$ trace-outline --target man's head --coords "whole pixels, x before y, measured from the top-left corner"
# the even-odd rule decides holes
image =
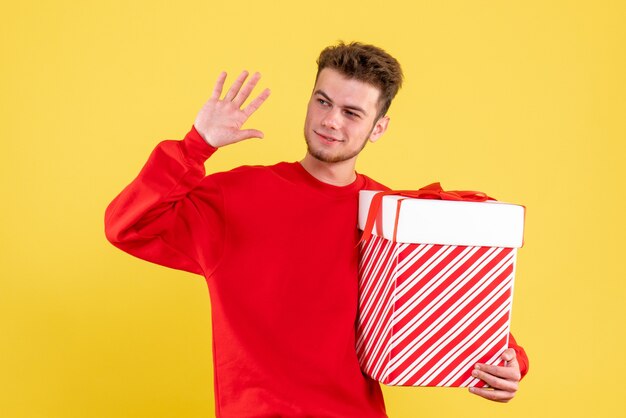
[[[386,130],[390,119],[386,113],[393,98],[400,87],[402,80],[402,72],[397,61],[381,49],[373,46],[354,43],[346,45],[341,43],[336,46],[329,47],[323,50],[318,60],[318,71],[312,94],[308,105],[304,131],[309,156],[324,163],[338,163],[350,161],[354,164],[358,155],[368,141],[375,142]]]
[[[402,85],[403,75],[399,62],[381,48],[371,45],[354,42],[346,44],[341,41],[338,45],[326,47],[321,53],[317,61],[318,67],[316,81],[323,68],[332,68],[348,78],[358,80],[374,86],[380,90],[378,118],[385,116],[393,99]]]

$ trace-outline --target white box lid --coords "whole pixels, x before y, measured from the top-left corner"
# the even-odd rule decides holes
[[[382,237],[393,240],[397,201],[402,199],[395,242],[449,245],[484,246],[518,248],[522,246],[525,208],[519,205],[494,201],[479,202],[408,198],[400,196],[389,195],[382,197]],[[372,198],[379,191],[363,190],[359,194],[359,204],[358,225],[362,231],[365,226]],[[374,226],[372,234],[379,235]]]

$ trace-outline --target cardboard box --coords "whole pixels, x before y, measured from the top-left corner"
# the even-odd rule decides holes
[[[484,386],[483,382],[470,375],[476,362],[500,365],[499,357],[508,346],[509,329],[517,248],[521,247],[523,242],[524,207],[495,201],[459,201],[425,199],[388,195],[382,196],[382,204],[370,215],[369,210],[376,191],[361,191],[359,199],[359,229],[365,230],[368,219],[376,219],[371,237],[361,244],[359,295],[359,314],[357,326],[357,354],[363,371],[371,377],[388,385],[417,386]]]

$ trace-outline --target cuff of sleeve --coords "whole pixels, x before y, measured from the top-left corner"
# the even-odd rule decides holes
[[[509,346],[513,348],[516,352],[516,356],[520,369],[520,374],[522,379],[528,372],[529,364],[528,357],[523,347],[519,346],[516,341],[512,334],[509,334]]]
[[[516,350],[516,358],[518,359],[518,363],[520,368],[520,373],[521,377],[520,380],[524,378],[528,372],[529,367],[527,355],[522,347],[519,346],[514,348],[515,352]]]
[[[187,133],[182,142],[183,148],[183,152],[185,153],[185,157],[196,162],[204,163],[218,149],[207,143],[197,130],[193,124],[191,130]]]

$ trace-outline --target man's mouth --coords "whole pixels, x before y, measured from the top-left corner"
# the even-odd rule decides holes
[[[331,136],[324,135],[316,131],[314,131],[315,133],[323,139],[329,142],[345,142],[342,140],[338,139]]]

